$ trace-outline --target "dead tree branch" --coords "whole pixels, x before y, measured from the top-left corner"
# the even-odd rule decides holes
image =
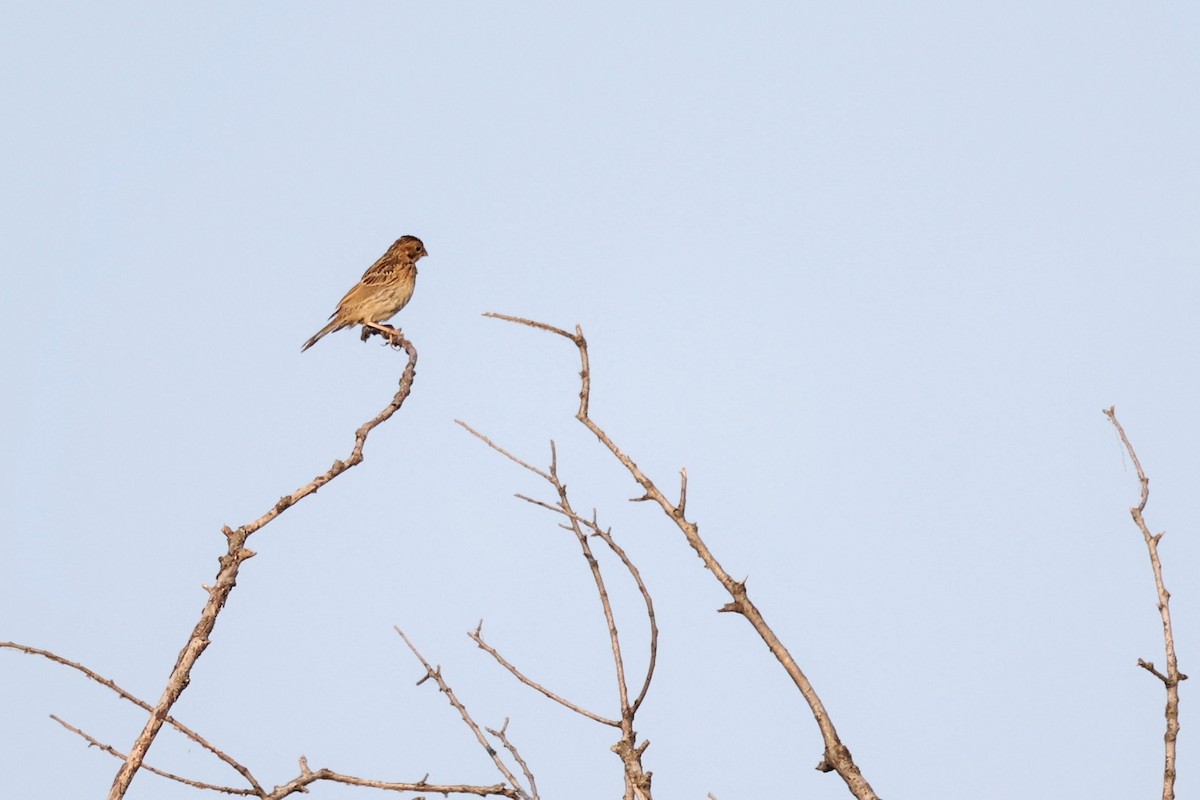
[[[103,677],[81,664],[69,660],[48,651],[12,642],[0,642],[0,649],[4,648],[13,649],[31,655],[41,656],[51,661],[74,669],[111,690],[123,699],[136,705],[148,712],[154,711],[152,705],[128,692],[111,680]],[[265,791],[248,769],[169,714],[164,720],[168,724],[227,764],[241,775],[252,788],[251,794],[256,796],[265,795]],[[94,740],[82,732],[67,725],[52,714],[52,718],[88,739],[90,743],[112,754],[117,754],[115,750]],[[117,755],[119,759],[125,760],[126,755]]]
[[[748,595],[744,582],[733,579],[714,556],[698,533],[698,525],[686,518],[686,472],[681,475],[680,503],[675,505],[590,416],[589,406],[591,382],[588,346],[581,327],[577,325],[574,333],[538,321],[489,312],[486,316],[553,333],[569,340],[576,346],[581,360],[579,404],[576,417],[612,454],[626,469],[643,490],[645,495],[635,499],[655,502],[680,530],[689,544],[732,599],[720,610],[740,614],[749,622],[792,680],[808,704],[821,732],[825,747],[822,760],[816,768],[822,771],[836,771],[854,796],[860,800],[875,800],[877,796],[854,761],[849,750],[841,740],[823,704],[811,684]]]
[[[652,598],[636,566],[607,530],[600,527],[594,515],[591,520],[581,517],[573,509],[566,486],[559,478],[556,446],[552,440],[549,471],[540,470],[496,444],[461,420],[455,420],[459,425],[500,454],[547,481],[558,496],[557,502],[553,504],[517,494],[519,499],[564,516],[568,522],[559,526],[573,533],[591,573],[602,607],[614,660],[620,714],[618,719],[607,718],[576,705],[529,678],[482,638],[482,622],[470,636],[475,642],[521,682],[576,713],[599,723],[618,728],[622,735],[612,749],[622,760],[625,782],[625,800],[650,800],[652,773],[645,771],[641,758],[649,742],[638,743],[634,727],[636,714],[648,692],[657,661],[658,630]],[[650,627],[650,638],[648,666],[636,699],[630,700],[620,637],[603,573],[589,542],[590,537],[599,538],[611,549],[631,575],[645,603]]]
[[[486,786],[479,786],[466,784],[432,784],[423,779],[416,782],[391,782],[366,779],[338,773],[328,769],[310,770],[306,759],[302,757],[300,761],[301,775],[284,786],[278,787],[269,795],[264,796],[263,800],[281,800],[295,793],[308,793],[308,786],[319,781],[325,781],[347,785],[397,792],[424,792],[446,796],[450,794],[458,794],[481,797],[493,796],[510,798],[512,800],[522,800],[522,795],[510,788],[501,784]]]
[[[549,699],[578,714],[601,724],[613,727],[620,727],[619,720],[607,718],[581,707],[550,690],[538,682],[528,677],[494,648],[483,639],[482,632],[482,620],[475,630],[468,632],[469,637],[483,650],[493,657],[496,661],[522,683],[538,692]]]
[[[481,727],[474,721],[463,703],[459,700],[441,674],[440,667],[436,668],[428,662],[400,628],[396,625],[395,629],[408,647],[425,668],[426,674],[418,681],[418,685],[430,679],[434,680],[441,692],[445,694],[451,705],[457,710],[464,722],[468,726],[500,772],[522,800],[537,800],[536,796],[531,796],[487,740]],[[524,761],[518,758],[518,762],[524,767]]]
[[[154,767],[143,762],[141,768],[154,774],[194,788],[215,791],[227,794],[246,796],[260,796],[264,793],[260,788],[252,789],[240,789],[192,780]],[[68,723],[55,715],[51,715],[51,719],[85,739],[89,744],[123,761],[126,756],[110,746],[99,741],[80,729]]]
[[[445,795],[452,794],[505,797],[521,800],[517,792],[502,785],[476,786],[465,784],[431,784],[424,780],[413,782],[382,781],[341,774],[329,769],[312,771],[304,758],[300,759],[301,773],[295,778],[269,792],[261,786],[247,768],[173,717],[168,716],[165,722],[218,757],[242,775],[251,788],[242,789],[206,783],[190,779],[155,768],[143,761],[142,769],[191,787],[234,795],[252,797],[262,800],[281,800],[293,794],[308,792],[308,786],[321,781],[399,792],[426,792]],[[103,677],[86,667],[50,652],[10,642],[0,642],[0,647],[43,657],[76,670],[113,691],[122,698],[148,711],[154,709],[151,704],[133,695],[109,679]],[[126,755],[52,714],[52,719],[86,740],[89,744],[124,762]],[[515,750],[503,735],[500,739],[511,752]],[[517,753],[518,763],[529,772]]]
[[[322,781],[395,792],[504,797],[513,800],[538,800],[521,790],[501,785],[433,784],[424,779],[414,782],[381,781],[342,774],[329,769],[311,770],[304,756],[300,758],[300,775],[268,792],[244,766],[167,713],[190,681],[190,671],[209,643],[209,637],[234,585],[241,565],[255,554],[244,546],[249,537],[303,499],[362,461],[366,440],[372,430],[393,416],[411,393],[418,354],[412,344],[397,330],[389,328],[371,331],[384,337],[393,348],[405,350],[409,358],[392,401],[377,415],[357,429],[351,455],[344,461],[335,461],[331,468],[278,502],[261,517],[237,529],[223,528],[228,543],[214,586],[206,587],[209,597],[198,622],[173,669],[162,698],[156,706],[141,699],[91,669],[45,650],[11,642],[0,642],[0,647],[41,657],[76,670],[151,714],[148,722],[128,756],[56,716],[51,718],[89,743],[123,762],[110,792],[109,799],[123,797],[135,774],[143,769],[190,787],[231,795],[280,800],[296,793],[308,793],[310,785]],[[238,788],[195,781],[145,764],[145,755],[165,722],[228,764],[244,778],[250,788]],[[494,734],[516,759],[532,784],[532,774],[506,735],[506,726]]]
[[[487,732],[499,741],[509,752],[520,767],[529,784],[532,800],[538,800],[539,796],[535,778],[527,763],[516,747],[507,737],[508,718],[507,717],[499,730],[487,728]]]
[[[1148,552],[1153,572],[1163,630],[1167,668],[1165,674],[1157,669],[1153,663],[1139,658],[1137,664],[1163,682],[1167,696],[1165,715],[1166,720],[1164,768],[1163,800],[1173,800],[1176,775],[1176,746],[1179,729],[1179,683],[1189,677],[1179,671],[1178,667],[1169,606],[1170,594],[1164,583],[1158,545],[1165,532],[1154,534],[1150,532],[1143,515],[1149,499],[1149,480],[1131,443],[1117,417],[1114,406],[1103,411],[1116,430],[1136,469],[1140,486],[1139,503],[1130,509],[1131,516],[1143,536]]]
[[[227,551],[219,560],[219,570],[212,586],[207,587],[208,599],[194,629],[180,653],[161,697],[114,779],[108,800],[121,800],[171,709],[189,684],[192,668],[208,646],[217,619],[235,585],[242,564],[256,554],[245,546],[250,536],[272,521],[289,508],[362,461],[366,439],[373,429],[387,420],[401,407],[411,392],[418,354],[412,343],[396,332],[388,336],[390,344],[407,352],[408,361],[400,379],[398,390],[391,401],[381,412],[358,429],[350,456],[346,461],[336,461],[332,467],[292,493],[283,497],[259,518],[234,530],[226,526],[222,531],[227,541]]]

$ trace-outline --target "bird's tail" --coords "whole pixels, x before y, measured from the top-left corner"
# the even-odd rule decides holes
[[[345,326],[344,324],[334,319],[308,340],[301,348],[302,352],[310,348],[319,340],[326,335]]]

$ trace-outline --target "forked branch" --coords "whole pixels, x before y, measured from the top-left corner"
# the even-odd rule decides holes
[[[1165,644],[1166,672],[1159,671],[1153,663],[1139,658],[1137,664],[1160,680],[1164,685],[1167,697],[1165,711],[1166,721],[1164,767],[1163,800],[1171,800],[1175,797],[1174,786],[1176,775],[1176,745],[1179,729],[1179,683],[1189,677],[1179,671],[1176,654],[1169,606],[1170,594],[1164,583],[1158,545],[1165,533],[1151,534],[1143,515],[1149,499],[1149,480],[1125,431],[1116,416],[1114,406],[1103,411],[1116,430],[1136,470],[1140,486],[1140,496],[1138,504],[1130,509],[1131,516],[1142,534],[1147,547],[1154,577]]]
[[[261,800],[282,800],[296,793],[308,793],[308,786],[322,781],[394,792],[424,792],[446,796],[452,794],[482,797],[494,796],[522,800],[518,792],[501,784],[486,786],[463,784],[433,784],[425,780],[402,782],[377,780],[339,773],[329,769],[311,770],[304,756],[300,758],[300,774],[270,791],[264,789],[247,768],[173,717],[167,716],[167,723],[235,769],[248,783],[250,788],[239,788],[202,782],[160,770],[143,761],[141,769],[190,787],[228,795],[251,797]],[[10,642],[0,642],[0,649],[9,649],[46,658],[56,663],[73,668],[116,693],[120,697],[148,711],[154,710],[152,705],[128,692],[114,682],[77,663],[47,651]],[[52,714],[54,720],[95,747],[122,761],[127,755]],[[506,738],[500,737],[506,746],[513,750]]]
[[[259,518],[236,529],[222,528],[227,541],[227,551],[219,560],[219,569],[213,585],[207,588],[208,598],[195,627],[178,657],[162,695],[114,779],[108,800],[121,800],[125,795],[146,754],[172,708],[188,685],[192,668],[208,646],[217,619],[235,585],[242,564],[256,554],[245,546],[250,536],[272,521],[289,508],[363,460],[363,451],[367,437],[373,429],[387,420],[401,407],[411,392],[417,359],[417,352],[414,346],[397,331],[386,336],[392,346],[407,352],[408,361],[400,379],[399,388],[389,404],[377,415],[357,429],[350,457],[345,461],[335,461],[332,467],[292,493],[283,497]]]
[[[11,649],[31,655],[37,655],[59,664],[75,669],[94,681],[108,688],[123,699],[136,705],[148,712],[153,712],[154,708],[151,704],[135,696],[111,680],[100,675],[80,663],[74,662],[49,651],[12,642],[0,642],[0,649]],[[166,715],[164,721],[182,734],[213,754],[236,771],[244,778],[251,788],[247,791],[228,789],[228,793],[241,793],[253,796],[265,796],[266,792],[249,770],[194,731],[170,715]],[[86,739],[90,744],[108,752],[123,761],[128,757],[109,746],[99,742],[79,729],[68,725],[56,716],[50,715],[59,723]]]
[[[457,424],[507,458],[547,481],[557,494],[557,502],[551,503],[518,494],[517,498],[565,517],[566,522],[559,526],[574,535],[593,578],[604,616],[614,660],[619,709],[619,717],[610,719],[576,705],[528,677],[482,638],[482,624],[469,636],[521,682],[567,708],[593,721],[618,728],[622,735],[612,749],[622,760],[626,800],[650,800],[652,775],[645,770],[641,760],[649,741],[638,742],[634,726],[637,713],[648,693],[657,661],[658,628],[652,598],[637,568],[624,550],[616,543],[609,530],[600,527],[594,512],[591,520],[580,516],[573,508],[566,485],[559,478],[556,445],[552,442],[549,471],[539,469],[501,447],[462,421],[457,419]],[[645,605],[650,628],[649,656],[645,675],[636,698],[630,699],[624,657],[619,633],[603,572],[588,540],[593,537],[601,539],[618,558],[634,580]]]
[[[278,502],[257,519],[237,529],[223,528],[228,545],[213,586],[205,587],[209,595],[201,617],[178,658],[162,698],[156,706],[140,699],[89,668],[45,650],[11,642],[0,642],[0,648],[40,656],[76,670],[149,713],[149,721],[128,755],[53,715],[53,719],[98,748],[123,762],[108,797],[122,798],[137,771],[144,769],[184,785],[228,795],[253,797],[262,800],[281,800],[293,794],[309,792],[308,786],[321,781],[394,792],[503,797],[513,800],[537,800],[523,791],[505,785],[433,784],[424,779],[413,782],[382,781],[339,773],[329,769],[312,770],[302,755],[299,775],[269,791],[244,766],[170,715],[169,710],[189,683],[191,669],[209,643],[209,637],[235,583],[241,565],[255,554],[245,547],[248,538],[292,506],[362,461],[366,440],[372,430],[393,416],[410,394],[414,380],[417,354],[413,345],[396,329],[380,326],[369,334],[382,336],[394,349],[403,349],[409,357],[392,401],[377,415],[357,429],[351,453],[345,461],[335,461],[332,467]],[[149,766],[144,756],[165,722],[222,760],[241,775],[250,788],[238,788],[200,782]],[[493,735],[517,758],[532,784],[532,776],[509,740],[505,728]]]
[[[426,670],[426,674],[418,681],[418,685],[432,679],[475,736],[479,743],[491,758],[498,771],[503,775],[511,789],[511,796],[518,797],[522,800],[537,800],[536,794],[532,795],[522,785],[498,753],[487,740],[481,727],[473,719],[465,706],[458,698],[441,674],[440,667],[435,667],[428,662],[408,637],[399,627],[395,626],[396,631]],[[506,734],[493,733],[511,753],[515,753],[515,749],[507,739]],[[535,791],[536,784],[532,780],[525,762],[516,754],[516,758]],[[507,719],[502,730],[507,731]]]
[[[731,596],[731,601],[721,610],[740,614],[749,622],[792,680],[808,704],[821,732],[824,743],[823,758],[816,768],[822,771],[836,771],[854,796],[860,800],[873,800],[877,796],[854,761],[849,750],[842,742],[823,704],[811,684],[748,595],[745,584],[732,578],[715,557],[699,535],[697,524],[686,518],[686,472],[681,474],[680,500],[677,506],[657,486],[590,416],[590,394],[591,382],[588,346],[581,327],[576,325],[574,333],[542,322],[489,312],[486,316],[553,333],[569,340],[576,346],[581,361],[579,406],[575,417],[612,453],[644,491],[644,495],[636,499],[655,502],[680,530],[688,543],[702,560],[706,567]]]

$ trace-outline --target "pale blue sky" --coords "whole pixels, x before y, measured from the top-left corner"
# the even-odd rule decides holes
[[[422,354],[412,399],[368,444],[366,462],[265,529],[176,714],[274,785],[295,777],[298,761],[379,779],[495,782],[497,773],[390,629],[402,625],[485,725],[509,724],[547,797],[613,798],[621,789],[613,735],[518,687],[463,635],[483,616],[490,641],[557,691],[606,713],[615,707],[606,639],[588,573],[558,522],[510,497],[547,490],[453,425],[461,417],[541,465],[553,437],[577,508],[596,508],[641,567],[659,605],[660,669],[638,725],[659,798],[847,797],[840,779],[814,771],[822,745],[807,708],[742,620],[712,612],[726,600],[672,526],[634,496],[635,486],[574,421],[577,361],[567,342],[480,317],[490,310],[583,327],[593,345],[594,416],[663,485],[690,470],[689,509],[714,551],[750,591],[813,681],[874,789],[887,798],[1156,796],[1160,779],[1163,689],[1134,662],[1163,659],[1146,551],[1128,516],[1137,480],[1100,409],[1115,403],[1152,478],[1151,526],[1169,530],[1162,547],[1184,673],[1200,671],[1200,383],[1195,349],[1200,338],[1200,12],[1193,3],[609,3],[598,5],[432,3],[10,4],[0,31],[0,97],[7,112],[0,157],[4,396],[0,637],[54,649],[155,700],[198,613],[223,545],[220,526],[244,524],[349,451],[354,430],[391,397],[402,358],[344,332],[298,352],[361,273],[399,234],[418,234],[428,247],[414,300],[398,319]],[[124,749],[144,720],[101,688],[48,663],[0,653],[0,772],[10,797],[97,797],[118,765],[50,721],[51,712]],[[148,762],[216,782],[235,777],[195,747],[166,734]],[[1179,794],[1198,786],[1190,686],[1185,683]],[[143,773],[130,798],[191,796]],[[643,622],[628,612],[622,626],[636,662]],[[313,797],[367,796],[322,785]]]

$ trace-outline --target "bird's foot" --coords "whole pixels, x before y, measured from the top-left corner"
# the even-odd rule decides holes
[[[400,348],[403,337],[402,331],[389,325],[385,325],[376,323],[363,323],[360,338],[364,343],[371,335],[378,335],[384,338],[389,345],[396,349]]]

